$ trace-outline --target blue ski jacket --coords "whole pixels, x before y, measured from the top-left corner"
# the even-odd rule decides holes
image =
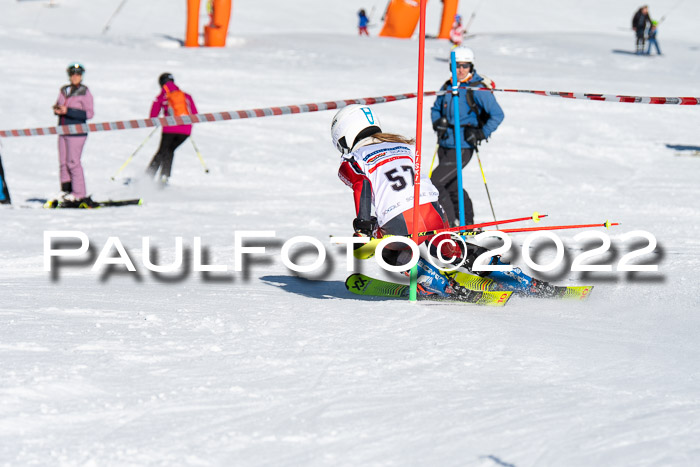
[[[365,27],[367,26],[369,22],[369,18],[365,15],[360,14],[358,13],[359,18],[359,22],[358,26],[361,27]]]
[[[447,90],[448,94],[438,95],[431,109],[431,119],[433,124],[442,117],[446,117],[449,125],[448,129],[442,139],[438,141],[439,146],[450,149],[456,148],[454,125],[454,118],[453,97],[451,93],[451,79],[441,87],[441,91]],[[504,113],[492,92],[482,91],[473,91],[474,100],[480,112],[485,112],[490,116],[482,128],[486,139],[498,128],[504,118]],[[473,146],[466,142],[463,127],[469,126],[478,127],[479,123],[477,117],[468,104],[467,99],[467,87],[483,87],[479,84],[484,80],[474,71],[472,79],[468,82],[459,83],[459,92],[460,134],[462,148],[473,148]]]

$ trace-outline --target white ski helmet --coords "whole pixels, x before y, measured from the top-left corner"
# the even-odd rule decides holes
[[[331,126],[331,133],[333,142],[335,146],[342,154],[346,154],[350,153],[357,142],[375,133],[381,132],[381,124],[378,116],[369,106],[354,104],[346,107],[337,112],[334,117]]]
[[[471,48],[465,47],[460,46],[460,47],[455,48],[454,53],[455,51],[455,58],[456,62],[461,63],[465,62],[474,64],[475,58],[473,50]]]

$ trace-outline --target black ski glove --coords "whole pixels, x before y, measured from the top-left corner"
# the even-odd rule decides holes
[[[356,233],[370,237],[372,237],[377,227],[377,218],[373,216],[368,220],[359,218],[355,218],[353,222],[353,227]]]
[[[477,127],[467,126],[464,130],[465,139],[471,146],[476,147],[480,144],[480,142],[486,139],[483,130]]]
[[[449,125],[446,117],[441,117],[441,118],[433,122],[433,128],[437,133],[438,141],[444,138]]]

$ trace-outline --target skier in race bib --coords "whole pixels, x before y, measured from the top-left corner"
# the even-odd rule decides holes
[[[95,204],[87,194],[84,173],[81,161],[82,152],[87,138],[87,133],[71,133],[58,136],[59,172],[61,186],[60,205],[65,208],[91,207]],[[53,108],[53,113],[59,117],[59,125],[83,124],[94,116],[93,97],[87,87],[81,82],[85,69],[80,63],[73,63],[68,66],[67,71],[70,83],[61,88],[56,102]]]
[[[166,185],[170,177],[175,150],[191,135],[192,125],[163,126],[161,144],[153,157],[146,171],[149,176],[155,177],[160,169],[160,173],[157,179],[161,184]],[[196,114],[197,110],[194,101],[190,95],[181,91],[174,81],[172,73],[162,73],[159,78],[159,83],[161,91],[154,101],[151,108],[150,117],[157,117],[162,112],[164,116],[179,116]]]
[[[338,177],[353,190],[356,214],[353,224],[355,235],[379,238],[389,235],[407,236],[416,232],[426,232],[448,228],[447,221],[438,200],[439,193],[428,177],[421,175],[418,224],[414,226],[414,162],[415,152],[414,141],[399,135],[385,132],[375,111],[368,106],[350,105],[340,110],[333,119],[331,129],[333,143],[342,155]],[[426,259],[420,258],[418,264],[418,276],[419,292],[423,295],[458,298],[470,292],[444,274]],[[429,247],[429,252],[432,256],[445,258],[455,264],[462,263],[469,270],[477,257],[488,250],[474,244],[451,241],[448,232],[435,236]],[[406,264],[411,260],[411,251],[404,243],[392,242],[382,250],[382,257],[386,263],[395,266]],[[528,279],[528,285],[517,285],[512,288],[530,288],[532,293],[540,292],[549,284],[525,276],[517,267],[515,271]],[[495,275],[492,280],[509,282],[522,279]],[[417,239],[418,244],[426,242],[428,237]],[[499,257],[493,257],[494,264],[501,264]]]

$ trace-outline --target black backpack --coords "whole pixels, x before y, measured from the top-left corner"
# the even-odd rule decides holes
[[[483,109],[480,109],[476,103],[474,97],[474,92],[472,88],[493,88],[492,81],[489,79],[487,83],[486,80],[470,83],[467,89],[466,98],[470,111],[476,115],[478,123],[478,127],[481,129],[487,123],[490,118],[490,114]],[[452,80],[447,80],[443,88],[448,91],[452,86]]]
[[[490,118],[490,114],[483,109],[480,109],[477,105],[475,101],[473,93],[474,93],[473,89],[469,88],[467,90],[466,99],[471,111],[476,114],[478,123],[480,129],[483,128]]]

